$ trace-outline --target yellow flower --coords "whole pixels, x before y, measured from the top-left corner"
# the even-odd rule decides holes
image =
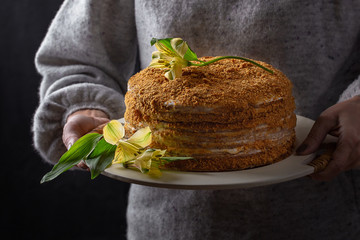
[[[103,134],[105,141],[113,145],[117,145],[120,140],[124,137],[125,133],[125,131],[123,126],[119,121],[115,120],[111,120],[103,129]]]
[[[175,38],[171,39],[154,40],[154,45],[159,50],[152,53],[152,60],[149,66],[150,67],[165,69],[166,70],[165,77],[172,80],[182,75],[182,68],[189,65],[189,61],[184,58],[184,57],[187,52],[189,48],[186,42],[179,38]]]
[[[145,147],[147,147],[151,142],[151,131],[149,127],[143,128],[134,133],[129,139],[124,139],[125,131],[123,126],[120,122],[116,120],[111,120],[103,129],[103,135],[106,142],[113,145],[117,145],[114,156],[113,163],[123,163],[130,160],[134,159],[140,154],[141,154]]]
[[[156,177],[160,177],[162,174],[160,170],[159,166],[165,164],[163,163],[165,162],[160,159],[165,155],[166,150],[150,149],[149,149],[145,151],[134,160],[134,166],[139,169],[142,173],[146,173],[151,176]]]
[[[112,163],[115,164],[121,163],[126,168],[134,169],[154,177],[160,177],[162,174],[159,167],[173,161],[192,159],[192,157],[177,157],[165,156],[166,150],[156,149],[151,149],[153,148],[145,149],[151,144],[151,131],[149,127],[140,129],[133,134],[130,138],[126,139],[124,138],[125,134],[125,130],[122,124],[116,120],[111,120],[103,129],[103,137],[106,142],[112,145],[116,145],[114,156]]]

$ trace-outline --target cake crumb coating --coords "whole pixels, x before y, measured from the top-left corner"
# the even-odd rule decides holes
[[[290,81],[284,74],[267,63],[255,61],[272,70],[272,74],[246,61],[235,59],[224,59],[209,65],[200,67],[194,66],[183,68],[183,76],[170,81],[164,77],[164,69],[147,68],[134,75],[129,81],[128,88],[125,98],[126,109],[125,116],[125,128],[131,133],[142,127],[149,126],[153,132],[153,140],[152,147],[166,148],[170,154],[181,156],[193,156],[197,160],[190,160],[174,162],[168,165],[167,168],[188,171],[221,171],[243,169],[267,164],[278,161],[290,155],[295,139],[295,131],[296,117],[294,113],[295,105],[292,93],[292,85]],[[236,147],[243,149],[252,149],[256,153],[247,155],[244,153],[240,156],[229,154],[227,150],[221,153],[222,149],[234,147],[234,133],[238,131],[240,139],[242,134],[259,126],[266,126],[264,134],[285,130],[291,133],[279,139],[253,139],[247,143],[243,143]],[[207,140],[199,148],[199,142],[212,138],[216,143],[206,144]],[[220,154],[213,154],[206,149],[207,145],[216,149]],[[215,139],[214,137],[218,131],[226,132]],[[208,60],[212,57],[206,57],[201,60]],[[233,135],[228,140],[228,136]]]

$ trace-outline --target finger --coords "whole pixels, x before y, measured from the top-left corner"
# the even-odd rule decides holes
[[[79,133],[76,131],[71,131],[72,127],[68,125],[65,125],[62,137],[63,141],[63,142],[68,150],[69,150],[72,145],[80,138],[80,133]]]
[[[69,123],[65,124],[63,131],[63,135],[62,136],[63,142],[67,148],[68,149],[82,136],[83,132],[74,122],[67,122]]]
[[[315,152],[319,147],[325,138],[328,132],[337,126],[337,121],[335,117],[331,117],[331,116],[327,114],[327,115],[324,114],[319,117],[315,122],[308,135],[306,138],[296,151],[298,155],[306,155]]]
[[[340,129],[340,127],[333,129],[328,133],[328,134],[332,136],[337,137],[341,134]]]
[[[333,166],[334,164],[333,162],[329,162],[328,167],[327,165],[326,170],[323,171],[318,173],[311,174],[310,177],[315,180],[322,181],[329,181],[335,176],[339,174],[339,171],[337,170],[337,166]]]
[[[101,134],[103,133],[103,129],[105,125],[110,121],[108,119],[105,123],[101,124],[92,130],[91,132],[95,132]]]
[[[90,132],[95,132],[102,133],[102,128],[99,128],[110,120],[106,118],[90,117],[89,117],[81,115],[77,115],[70,119],[65,125],[63,130],[63,134],[62,138],[65,145],[68,149],[81,137],[86,134]]]
[[[318,180],[324,181],[328,181],[340,174],[340,173],[350,169],[353,165],[353,164],[350,159],[350,156],[352,152],[352,148],[350,144],[347,143],[342,141],[338,145],[336,149],[333,154],[332,159],[324,170],[318,173],[311,175],[312,178]]]
[[[89,168],[84,161],[82,161],[76,165],[77,167],[82,169],[90,171],[89,170]]]
[[[355,148],[354,147],[349,158],[349,161],[352,163],[351,168],[357,168],[357,170],[360,166],[360,142],[358,142]]]

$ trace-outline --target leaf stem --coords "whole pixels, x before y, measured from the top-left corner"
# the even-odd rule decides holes
[[[215,58],[209,61],[198,64],[197,63],[189,62],[191,66],[205,66],[213,63],[220,60],[225,59],[238,59],[246,61],[251,63],[273,74],[273,71],[252,60],[243,57],[233,56],[223,56],[221,57]]]

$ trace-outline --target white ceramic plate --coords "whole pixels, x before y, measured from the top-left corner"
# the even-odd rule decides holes
[[[150,186],[156,187],[180,189],[222,189],[245,188],[268,185],[288,181],[308,175],[314,172],[314,168],[307,165],[314,157],[314,154],[303,156],[292,155],[279,162],[270,165],[246,170],[222,172],[192,172],[170,171],[163,171],[163,175],[159,178],[154,178],[136,171],[124,168],[119,164],[114,165],[104,171],[103,175],[125,182]],[[296,136],[295,149],[304,140],[311,128],[314,121],[310,119],[301,116],[297,116]]]

